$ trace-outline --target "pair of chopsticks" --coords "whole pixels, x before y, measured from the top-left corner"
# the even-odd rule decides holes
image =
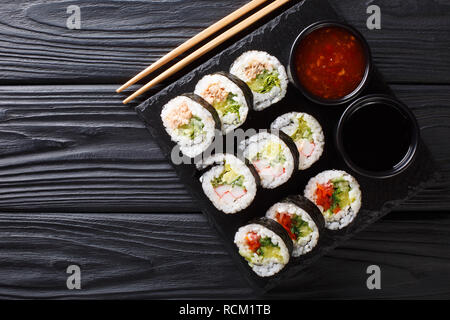
[[[149,89],[177,72],[204,54],[208,52],[251,25],[257,21],[280,7],[291,0],[276,0],[255,13],[204,45],[163,72],[124,100],[123,103],[126,104]],[[115,91],[120,92],[156,70],[205,39],[259,6],[269,0],[253,0],[227,16],[198,34],[167,54],[138,74]]]

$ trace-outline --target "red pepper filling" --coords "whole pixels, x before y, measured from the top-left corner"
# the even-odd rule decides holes
[[[327,211],[331,206],[332,201],[332,197],[334,190],[333,185],[331,184],[327,184],[321,185],[323,184],[317,184],[317,187],[315,192],[316,198],[316,204],[322,206],[324,211]]]
[[[316,198],[316,204],[322,206],[324,211],[327,211],[330,207],[334,206],[333,207],[332,211],[334,214],[338,213],[341,209],[337,203],[333,204],[333,194],[335,190],[332,184],[328,183],[329,184],[317,184],[317,187],[315,192]]]
[[[292,222],[291,217],[288,213],[281,213],[277,212],[275,217],[276,217],[277,222],[281,224],[283,227],[288,233],[291,238],[291,239],[296,240],[298,236],[291,231],[292,226]]]
[[[259,249],[261,245],[260,242],[260,236],[256,234],[258,233],[253,232],[249,232],[246,236],[246,242],[249,247],[250,250],[254,252]]]

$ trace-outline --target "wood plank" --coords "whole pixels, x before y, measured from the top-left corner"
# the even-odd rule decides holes
[[[0,84],[49,84],[122,83],[172,49],[222,17],[244,4],[248,0],[190,0],[133,1],[132,6],[129,1],[63,1],[48,3],[43,0],[36,1],[24,0],[4,0],[0,14]],[[450,34],[449,4],[438,0],[423,1],[417,0],[399,1],[381,0],[376,2],[382,13],[382,29],[370,31],[365,26],[367,17],[366,8],[370,3],[358,0],[342,1],[330,0],[334,7],[344,18],[364,33],[372,47],[375,61],[389,82],[414,83],[450,83],[450,53],[448,49]],[[81,30],[69,30],[66,26],[67,15],[66,10],[70,4],[79,5],[81,10]]]
[[[393,85],[392,88],[396,96],[410,107],[418,120],[421,131],[421,137],[431,152],[436,162],[440,168],[441,178],[439,183],[432,187],[424,190],[408,201],[396,209],[408,211],[417,210],[429,211],[434,210],[449,210],[450,206],[450,151],[448,141],[448,137],[450,137],[450,102],[447,101],[450,91],[450,86],[433,86],[419,85],[415,86],[403,85]]]
[[[114,86],[110,85],[92,86],[20,86],[0,87],[0,210],[8,211],[65,212],[173,212],[198,211],[190,196],[179,182],[172,168],[163,157],[158,147],[132,109],[121,104],[118,96],[113,93]],[[402,207],[405,210],[448,210],[450,206],[450,150],[447,142],[450,132],[449,118],[450,114],[450,86],[397,85],[392,88],[400,98],[409,105],[417,116],[422,129],[422,135],[443,170],[443,182],[421,193]]]
[[[330,1],[335,10],[349,23],[355,26],[366,38],[369,42],[375,63],[389,83],[450,83],[450,53],[448,47],[450,24],[450,3],[437,0],[421,1],[412,0],[400,1],[385,0],[381,1],[365,1],[352,0],[348,1]],[[369,30],[366,25],[368,15],[366,11],[369,5],[379,5],[381,12],[381,30]]]
[[[0,298],[206,298],[239,299],[256,297],[241,276],[215,234],[208,226],[203,216],[190,214],[131,215],[113,214],[37,214],[1,213],[0,221]],[[450,242],[450,215],[441,213],[403,213],[389,216],[374,224],[317,262],[314,267],[268,294],[266,298],[343,298],[347,299],[380,298],[450,298],[450,257],[448,249]],[[66,267],[75,263],[81,267],[81,290],[66,290]],[[381,267],[381,290],[368,290],[366,286],[366,268],[374,264]]]
[[[15,210],[37,211],[72,210],[76,205],[81,211],[108,212],[117,212],[133,210],[146,211],[170,210],[169,205],[177,211],[186,206],[192,210],[191,198],[180,184],[172,168],[162,156],[160,151],[137,116],[133,109],[123,105],[115,94],[113,86],[71,86],[67,87],[43,86],[33,86],[26,89],[22,87],[0,87],[1,104],[0,129],[2,137],[0,141],[1,156],[0,207]]]

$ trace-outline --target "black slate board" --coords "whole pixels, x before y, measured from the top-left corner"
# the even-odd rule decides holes
[[[245,129],[252,128],[260,129],[269,128],[271,122],[280,114],[295,110],[311,114],[322,124],[326,143],[324,152],[320,160],[307,170],[297,172],[287,183],[274,190],[259,189],[254,203],[247,209],[234,215],[226,215],[215,209],[203,193],[198,178],[199,174],[193,165],[173,165],[181,180],[197,200],[202,211],[221,236],[227,248],[238,266],[254,288],[265,291],[275,286],[280,280],[296,274],[343,241],[386,214],[396,206],[413,195],[435,179],[435,167],[426,146],[421,142],[418,151],[418,155],[408,169],[395,177],[383,180],[374,180],[360,176],[345,165],[334,144],[334,132],[339,118],[348,104],[337,107],[327,107],[315,105],[304,97],[293,85],[289,84],[287,95],[281,102],[263,111],[250,113],[246,122],[241,128]],[[329,169],[339,169],[344,170],[355,176],[360,184],[362,192],[362,207],[357,217],[352,224],[340,231],[327,231],[322,233],[318,245],[311,253],[291,260],[287,267],[277,275],[269,278],[260,278],[253,273],[243,258],[239,255],[233,242],[234,235],[238,228],[248,222],[251,218],[264,215],[267,209],[274,203],[291,194],[302,194],[305,185],[310,178],[320,172]],[[228,71],[230,65],[240,54],[248,50],[264,50],[277,57],[287,67],[290,48],[296,37],[305,27],[318,20],[341,20],[333,10],[326,0],[316,0],[298,3],[280,15],[212,58],[138,106],[136,110],[159,145],[165,156],[169,159],[174,144],[164,130],[159,116],[162,106],[175,96],[193,91],[195,85],[202,76],[219,71]],[[361,95],[376,93],[392,94],[385,82],[374,67],[370,83]]]

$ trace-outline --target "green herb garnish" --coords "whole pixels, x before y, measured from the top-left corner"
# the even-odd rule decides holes
[[[292,224],[291,229],[290,231],[294,234],[295,234],[297,238],[301,238],[306,236],[310,234],[313,230],[309,226],[308,222],[304,221],[301,217],[297,215],[292,215],[291,218]]]
[[[278,245],[274,245],[276,244],[272,243],[271,238],[267,237],[263,237],[265,238],[261,238],[259,242],[260,242],[260,246],[257,250],[256,253],[259,255],[264,255],[265,251],[265,249],[272,248],[278,248]]]

